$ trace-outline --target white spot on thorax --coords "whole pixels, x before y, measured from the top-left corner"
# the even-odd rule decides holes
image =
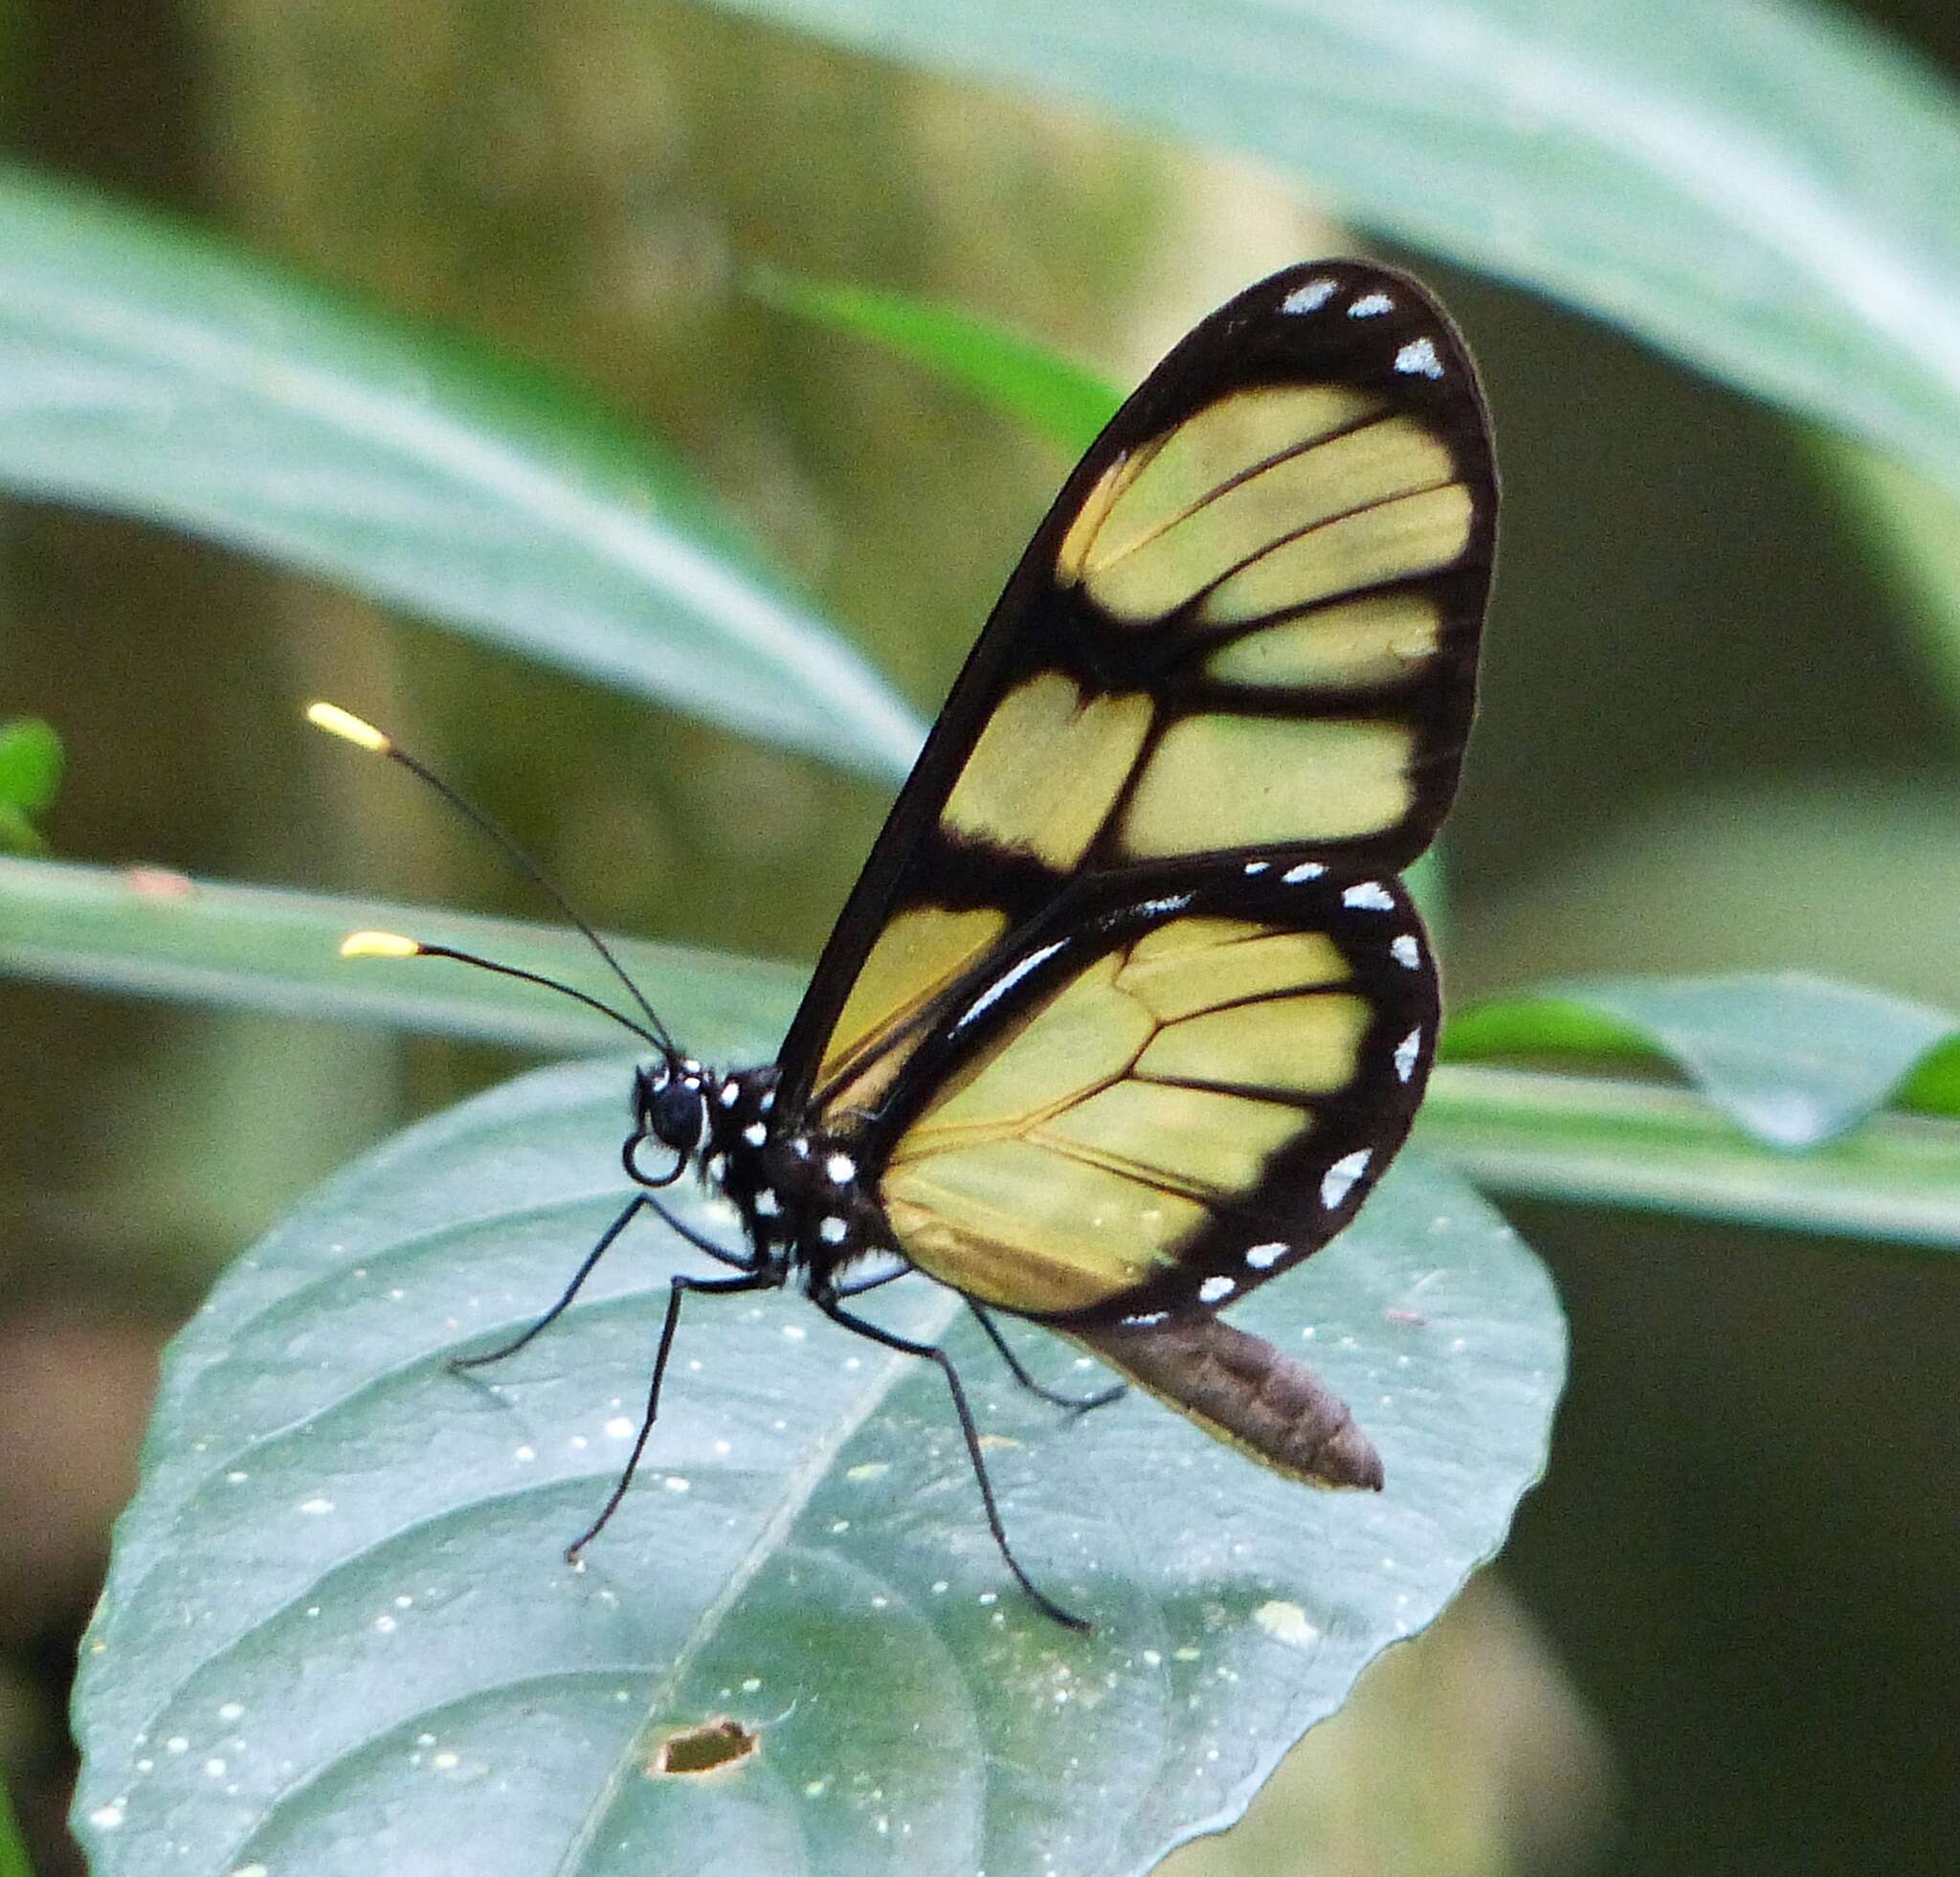
[[[1332,1164],[1324,1175],[1321,1187],[1321,1199],[1324,1207],[1333,1209],[1342,1204],[1354,1184],[1366,1171],[1371,1158],[1371,1151],[1364,1149],[1347,1154]]]
[[[833,1152],[826,1161],[826,1174],[831,1183],[840,1186],[847,1185],[856,1174],[856,1163],[849,1154],[841,1152]]]
[[[1376,291],[1359,297],[1348,305],[1348,313],[1350,318],[1366,318],[1377,316],[1392,311],[1395,303],[1389,295]]]
[[[733,1107],[739,1101],[741,1092],[738,1084],[731,1081],[724,1084],[720,1092],[719,1099],[723,1107]]]
[[[848,1235],[848,1224],[843,1218],[835,1216],[828,1216],[821,1220],[818,1228],[819,1236],[826,1243],[835,1244],[842,1242]]]
[[[1197,1293],[1200,1301],[1205,1304],[1214,1304],[1231,1295],[1236,1288],[1236,1280],[1222,1275],[1214,1275],[1206,1279],[1200,1285]]]
[[[754,1202],[754,1210],[759,1217],[773,1218],[780,1216],[780,1204],[773,1189],[764,1188],[756,1195]]]
[[[1405,933],[1394,938],[1390,948],[1391,953],[1396,963],[1409,970],[1415,970],[1420,962],[1420,949],[1414,934]]]
[[[1354,908],[1383,910],[1392,909],[1395,903],[1393,897],[1381,882],[1366,882],[1343,890],[1343,904]]]
[[[1325,864],[1309,861],[1296,864],[1281,875],[1282,883],[1294,884],[1303,883],[1321,878],[1326,871]]]
[[[1251,1246],[1244,1254],[1244,1262],[1250,1267],[1257,1270],[1267,1270],[1287,1253],[1288,1247],[1283,1241],[1269,1241]]]
[[[768,1135],[767,1126],[758,1120],[744,1128],[743,1138],[750,1146],[759,1148],[765,1145]]]
[[[1395,370],[1406,374],[1422,375],[1432,379],[1440,379],[1445,373],[1432,339],[1425,337],[1408,343],[1398,350],[1393,361]]]
[[[1337,280],[1326,277],[1317,277],[1292,291],[1281,302],[1282,313],[1297,315],[1317,311],[1329,300],[1337,289]]]

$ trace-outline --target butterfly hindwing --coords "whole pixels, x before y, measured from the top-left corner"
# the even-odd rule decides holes
[[[1058,1320],[1129,1322],[1221,1304],[1308,1256],[1347,1222],[1408,1130],[1432,1059],[1437,1018],[1437,978],[1418,918],[1394,882],[1253,863],[1139,899],[1105,899],[994,955],[915,1046],[858,1147],[898,1242],[916,1264],[967,1294],[1022,1314]]]
[[[1125,405],[1067,482],[996,606],[834,933],[780,1056],[787,1101],[836,1115],[874,1110],[943,999],[1003,945],[1083,883],[1175,868],[1210,857],[1311,859],[1353,875],[1398,870],[1428,843],[1453,794],[1473,699],[1478,636],[1488,585],[1496,490],[1482,405],[1468,357],[1439,307],[1407,277],[1365,262],[1340,261],[1291,269],[1251,289],[1193,329]]]

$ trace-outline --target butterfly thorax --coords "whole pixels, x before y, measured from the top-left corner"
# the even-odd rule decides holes
[[[747,1239],[762,1264],[783,1272],[803,1271],[812,1289],[825,1289],[839,1267],[867,1254],[896,1250],[881,1206],[860,1178],[858,1158],[844,1140],[804,1125],[804,1117],[777,1106],[778,1068],[773,1064],[728,1073],[703,1072],[704,1124],[697,1163],[703,1184],[735,1206]]]

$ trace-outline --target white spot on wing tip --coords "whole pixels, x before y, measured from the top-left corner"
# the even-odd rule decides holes
[[[1244,1255],[1244,1261],[1249,1267],[1262,1271],[1268,1269],[1287,1253],[1288,1247],[1283,1241],[1270,1241],[1257,1244],[1249,1248]]]
[[[1378,316],[1393,310],[1394,302],[1388,294],[1377,291],[1357,297],[1348,307],[1348,313],[1349,318],[1367,318]]]
[[[1410,1032],[1397,1045],[1393,1057],[1394,1066],[1399,1080],[1405,1084],[1410,1081],[1420,1051],[1421,1032],[1418,1028]]]
[[[1405,933],[1397,936],[1390,947],[1391,954],[1396,963],[1406,969],[1415,970],[1420,962],[1419,944],[1414,934]]]
[[[1330,1165],[1324,1175],[1321,1186],[1321,1199],[1324,1207],[1331,1211],[1344,1203],[1353,1186],[1366,1171],[1371,1158],[1371,1150],[1361,1149],[1345,1155]]]
[[[1294,315],[1304,314],[1319,310],[1333,296],[1338,283],[1329,277],[1316,277],[1291,292],[1281,302],[1281,312]]]
[[[1216,1303],[1231,1295],[1236,1288],[1236,1282],[1228,1276],[1216,1275],[1205,1279],[1197,1292],[1200,1302],[1208,1305]]]
[[[1359,883],[1344,890],[1342,897],[1344,905],[1358,909],[1385,910],[1393,908],[1393,897],[1382,882],[1371,881]]]
[[[1444,369],[1433,341],[1425,337],[1406,343],[1397,352],[1394,359],[1394,368],[1398,372],[1439,380],[1444,374]]]
[[[1320,878],[1327,871],[1324,864],[1310,861],[1297,864],[1284,872],[1281,876],[1282,883],[1290,884],[1303,883]]]

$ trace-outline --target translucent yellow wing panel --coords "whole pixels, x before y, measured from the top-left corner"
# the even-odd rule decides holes
[[[781,1055],[785,1092],[838,1124],[878,1112],[940,1018],[1017,942],[1082,895],[1123,897],[1127,881],[1233,865],[1313,862],[1354,881],[1395,873],[1427,845],[1453,794],[1473,702],[1476,655],[1493,548],[1496,490],[1486,422],[1472,366],[1445,317],[1419,286],[1390,270],[1344,260],[1290,270],[1252,289],[1197,327],[1146,381],[1078,466],[1001,597],[835,932]],[[1238,1043],[1224,1024],[1156,1043],[1162,1064]],[[1306,1100],[1311,1064],[1353,1045],[1331,1033],[1294,1051],[1289,1098]]]
[[[1005,949],[917,1043],[876,1128],[878,1189],[899,1251],[935,1277],[982,1301],[1033,1316],[1133,1321],[1195,1304],[1214,1305],[1308,1254],[1343,1224],[1407,1131],[1434,1045],[1435,977],[1414,911],[1391,883],[1260,871],[1222,876],[1183,893],[1098,907],[1067,938]]]

